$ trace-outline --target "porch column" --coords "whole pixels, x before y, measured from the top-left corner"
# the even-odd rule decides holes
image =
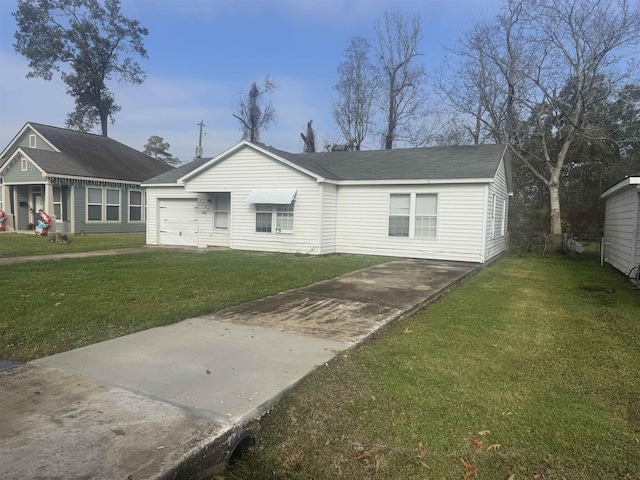
[[[53,202],[53,185],[49,184],[50,183],[45,183],[44,188],[44,211],[52,218],[51,225],[51,231],[55,232],[57,231],[56,224],[56,218],[54,213]]]

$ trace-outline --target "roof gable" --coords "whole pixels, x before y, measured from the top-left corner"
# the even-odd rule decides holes
[[[52,151],[35,148],[21,147],[25,154],[44,171],[50,176],[64,176],[106,179],[134,182],[141,182],[174,168],[165,163],[150,157],[138,151],[107,137],[64,129],[36,123],[27,123],[6,149],[3,153],[10,151],[29,128],[56,150]],[[3,157],[3,164],[8,158]]]

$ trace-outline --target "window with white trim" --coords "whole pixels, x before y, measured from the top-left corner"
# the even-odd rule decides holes
[[[216,193],[214,196],[214,230],[228,230],[229,226],[230,195],[230,193]]]
[[[29,148],[36,148],[37,146],[36,134],[30,134],[29,137]]]
[[[410,227],[411,194],[391,194],[389,204],[389,216],[388,235],[392,237],[409,237]]]
[[[63,220],[62,197],[62,188],[59,186],[53,186],[53,202],[54,216],[59,220]]]
[[[388,237],[403,237],[429,239],[435,239],[437,235],[437,194],[422,194],[411,193],[407,194],[390,194],[389,199],[389,206]]]
[[[256,204],[256,232],[268,233],[285,234],[293,233],[294,227],[294,203],[290,204]]]
[[[21,171],[28,171],[28,159],[24,157],[22,157],[21,160]]]
[[[143,207],[143,196],[141,190],[129,190],[129,222],[139,222],[143,221],[142,213]]]
[[[109,222],[120,222],[121,190],[117,189],[102,187],[87,187],[87,221],[92,222],[108,221]]]
[[[492,194],[492,200],[491,221],[491,231],[490,238],[495,238],[496,220],[496,194]]]
[[[102,221],[103,203],[103,188],[97,188],[87,187],[87,221]]]
[[[506,232],[507,216],[507,200],[503,200],[502,220],[501,221],[501,236],[504,236]]]
[[[436,238],[437,214],[437,195],[433,194],[416,194],[415,213],[415,237],[430,238]]]
[[[264,204],[256,204],[256,227],[255,231],[263,233],[272,233],[272,205]]]
[[[120,199],[121,193],[119,189],[106,189],[106,221],[120,221]]]

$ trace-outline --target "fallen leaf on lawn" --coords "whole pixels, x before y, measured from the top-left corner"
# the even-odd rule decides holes
[[[424,467],[425,468],[430,469],[430,468],[425,462],[421,461],[419,461],[420,465]]]
[[[53,305],[56,306],[56,307],[62,304],[60,303],[62,302],[58,302]]]
[[[471,464],[462,458],[461,457],[461,462],[464,466],[465,468],[465,472],[463,476],[465,480],[472,476],[477,476],[478,467],[476,465],[472,464]]]
[[[526,467],[522,466],[520,466],[518,467],[521,472],[525,472],[527,470]]]
[[[491,444],[487,449],[487,451],[496,450],[500,448],[501,446],[501,444]]]
[[[542,476],[542,474],[541,473],[537,473],[533,475],[533,479],[535,480],[539,480]]]
[[[515,474],[511,474],[508,478],[507,480],[515,480]]]
[[[330,440],[327,440],[324,445],[324,446],[328,446],[330,444]]]
[[[298,450],[293,452],[289,455],[287,457],[281,464],[284,469],[290,469],[292,466],[294,464],[299,460],[302,455],[302,451]]]
[[[413,330],[411,330],[407,327],[404,331],[405,334],[412,333],[413,333]]]
[[[422,442],[419,442],[418,444],[418,448],[419,452],[417,456],[419,457],[417,458],[424,458],[427,454],[427,452]]]
[[[491,431],[487,430],[483,430],[479,432],[478,431],[478,435],[483,436],[485,436],[491,433]]]
[[[355,457],[356,460],[359,460],[370,457],[374,455],[379,452],[385,448],[386,448],[386,445],[377,445]]]
[[[479,447],[482,446],[483,442],[484,441],[479,440],[476,438],[472,438],[471,442],[475,445]]]

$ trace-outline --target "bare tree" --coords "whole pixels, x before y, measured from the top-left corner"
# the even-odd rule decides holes
[[[362,37],[354,37],[350,39],[344,54],[344,59],[338,66],[339,79],[335,87],[338,97],[333,104],[332,110],[333,118],[340,129],[347,144],[354,145],[355,150],[359,150],[370,128],[375,112],[374,106],[377,98],[378,78],[375,66],[370,62],[369,53],[371,48],[367,40]]]
[[[375,28],[377,36],[377,58],[382,77],[382,109],[386,116],[386,124],[383,136],[385,150],[393,148],[394,141],[400,138],[402,130],[418,115],[424,103],[424,96],[421,88],[426,78],[424,65],[417,62],[417,58],[422,54],[418,52],[418,45],[421,40],[421,18],[419,14],[414,15],[410,21],[404,19],[400,13],[391,11],[385,13],[384,20],[376,24]]]
[[[307,125],[307,130],[306,135],[303,133],[301,133],[301,137],[304,142],[304,146],[303,151],[306,153],[315,153],[316,149],[315,144],[315,135],[312,126],[313,120],[310,120]]]
[[[591,135],[594,129],[586,120],[590,108],[622,89],[629,79],[636,65],[633,57],[640,39],[640,6],[627,0],[508,0],[504,12],[493,22],[475,26],[465,41],[471,46],[467,66],[480,82],[464,84],[464,89],[475,109],[475,119],[479,124],[476,133],[484,129],[491,140],[508,143],[512,151],[549,190],[550,230],[553,246],[559,246],[562,233],[560,199],[561,174],[569,151],[578,138]],[[602,78],[606,79],[607,88],[602,90]],[[474,117],[473,109],[465,112]],[[459,105],[463,105],[463,99],[458,97]]]
[[[255,143],[260,141],[260,134],[262,130],[266,130],[275,118],[275,109],[270,103],[265,106],[262,105],[264,96],[270,94],[277,86],[267,75],[262,86],[258,86],[256,82],[253,82],[246,96],[240,103],[233,115],[240,123],[240,127],[243,133],[243,139],[248,140]]]

